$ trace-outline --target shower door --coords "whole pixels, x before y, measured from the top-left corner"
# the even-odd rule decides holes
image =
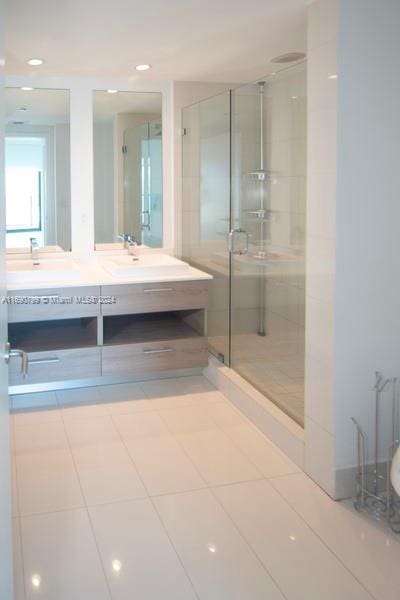
[[[231,347],[230,366],[299,423],[304,423],[304,365],[305,261],[306,101],[305,65],[301,64],[281,72],[260,82],[240,87],[232,92],[231,154],[232,158],[231,197],[232,210],[231,257]]]
[[[228,243],[230,226],[230,93],[226,92],[183,109],[182,116],[183,135],[182,142],[183,150],[182,159],[182,189],[183,201],[182,224],[182,257],[195,266],[212,274],[214,279],[210,288],[207,316],[207,327],[210,352],[229,365],[230,347],[229,327],[230,256],[228,250]]]
[[[207,319],[207,329],[210,351],[237,372],[300,424],[304,422],[305,241],[306,125],[306,64],[298,64],[256,83],[246,85],[183,109],[183,258],[195,266],[213,275]]]

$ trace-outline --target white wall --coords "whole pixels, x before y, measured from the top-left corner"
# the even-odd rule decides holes
[[[334,445],[334,376],[333,372],[335,276],[336,208],[336,185],[337,81],[328,77],[337,73],[336,57],[337,43],[337,0],[318,0],[309,6],[308,33],[308,119],[307,195],[306,292],[305,432],[306,436],[305,455],[305,466],[308,473],[331,495],[335,494]]]
[[[399,260],[400,187],[399,168],[400,124],[399,98],[400,94],[400,2],[396,0],[355,0],[351,2],[340,0],[338,35],[338,168],[336,253],[335,348],[335,460],[337,469],[349,465],[354,460],[353,431],[349,422],[351,416],[356,416],[371,433],[373,396],[370,389],[374,381],[374,370],[381,370],[388,377],[400,375]]]
[[[355,416],[370,436],[373,429],[373,398],[374,370],[381,370],[388,377],[400,374],[399,266],[398,251],[400,212],[400,180],[398,176],[400,128],[400,113],[397,100],[400,92],[400,38],[398,34],[400,19],[400,3],[396,0],[385,0],[378,3],[374,0],[320,0],[309,7],[309,83],[308,268],[307,305],[306,468],[313,478],[333,496],[338,497],[350,493],[356,454],[355,433],[350,418]],[[327,77],[337,72],[337,81]]]

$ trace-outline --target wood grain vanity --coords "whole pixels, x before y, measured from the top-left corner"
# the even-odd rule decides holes
[[[10,384],[12,393],[22,392],[32,384],[42,384],[44,390],[51,383],[69,386],[87,379],[87,384],[106,382],[113,378],[136,378],[154,373],[200,368],[206,366],[208,358],[207,341],[205,334],[205,313],[207,308],[209,279],[139,283],[119,283],[113,284],[12,290],[8,292],[9,340],[13,348],[19,348],[29,353],[29,374],[25,379],[20,372],[20,360],[12,358],[10,366]]]

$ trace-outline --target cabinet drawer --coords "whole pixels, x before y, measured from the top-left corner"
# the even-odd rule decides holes
[[[203,367],[207,365],[208,358],[207,341],[203,336],[198,338],[149,343],[109,346],[102,346],[102,373],[106,376],[110,375],[135,374],[190,368]]]
[[[116,298],[115,304],[107,304],[102,305],[102,313],[106,315],[169,311],[204,308],[207,306],[208,294],[208,280],[200,281],[171,282],[140,284],[130,284],[102,287],[102,294],[107,296],[110,295]]]
[[[35,302],[23,303],[10,303],[8,306],[8,322],[46,321],[50,320],[97,316],[100,312],[100,305],[95,303],[89,303],[79,302],[79,298],[92,297],[98,297],[100,294],[100,286],[91,286],[89,287],[77,287],[37,289],[31,289],[8,292],[8,298],[21,298],[30,297],[39,299]]]
[[[28,376],[24,378],[20,373],[21,365],[21,359],[18,357],[13,357],[10,362],[9,375],[9,381],[10,385],[21,385],[35,383],[40,383],[97,377],[101,376],[101,357],[100,348],[95,347],[91,348],[86,348],[40,352],[35,352],[29,353],[29,371]]]

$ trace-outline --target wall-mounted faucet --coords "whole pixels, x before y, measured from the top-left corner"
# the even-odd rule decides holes
[[[37,265],[36,266],[40,264],[39,257],[39,247],[37,239],[31,236],[30,241],[30,248],[33,265]]]

